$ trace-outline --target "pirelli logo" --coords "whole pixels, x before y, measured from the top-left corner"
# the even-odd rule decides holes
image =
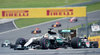
[[[69,15],[73,15],[73,9],[50,9],[48,10],[47,11],[47,16],[56,16]]]
[[[2,11],[2,16],[5,17],[18,17],[25,16],[29,16],[29,13],[28,12],[30,11],[26,10],[8,10],[6,11]]]

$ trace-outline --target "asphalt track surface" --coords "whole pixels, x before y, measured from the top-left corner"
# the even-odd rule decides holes
[[[46,50],[40,50],[42,49],[38,50],[34,49],[36,50],[15,50],[7,48],[0,48],[0,55],[100,55],[100,49],[99,48],[95,48],[89,49],[91,48],[83,49],[70,49],[72,48],[64,49],[52,49],[54,50],[50,49]]]
[[[4,41],[5,40],[10,40],[11,42],[15,42],[17,38],[21,37],[25,38],[29,38],[28,39],[35,36],[36,35],[31,34],[31,31],[37,27],[41,29],[42,30],[42,34],[46,33],[48,29],[48,27],[52,27],[50,26],[55,23],[57,21],[58,21],[62,24],[65,24],[61,26],[63,27],[57,28],[56,29],[56,30],[60,29],[64,28],[63,29],[72,27],[77,25],[84,24],[85,24],[85,18],[78,18],[78,22],[74,23],[70,23],[68,20],[70,19],[68,18],[63,18],[58,20],[57,20],[44,23],[39,24],[37,25],[33,25],[25,28],[17,29],[10,31],[2,33],[0,33],[0,43]],[[95,48],[91,49],[90,48],[88,49],[74,49],[70,48],[66,49],[62,49],[50,50],[52,49],[46,50],[22,50],[18,51],[20,50],[15,50],[7,48],[1,48],[0,46],[0,55],[100,55],[100,49],[97,48],[93,49]],[[95,20],[100,20],[100,11],[94,11],[96,12],[92,12],[87,14],[88,18],[88,22],[97,21]]]
[[[13,21],[9,22],[1,24],[0,25],[0,32],[8,31],[9,30],[16,29],[16,28],[13,23]]]

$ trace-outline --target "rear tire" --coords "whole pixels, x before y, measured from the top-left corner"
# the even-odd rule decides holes
[[[72,48],[81,48],[81,39],[78,37],[73,37],[71,41],[71,44]]]
[[[98,42],[96,41],[94,42],[93,43],[94,48],[98,48]]]

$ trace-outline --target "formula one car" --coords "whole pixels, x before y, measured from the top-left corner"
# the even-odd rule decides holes
[[[67,48],[67,44],[70,44],[65,42],[63,37],[59,36],[61,35],[55,32],[54,33],[52,29],[52,32],[51,29],[48,31],[49,32],[42,36],[37,36],[30,38],[27,42],[26,39],[22,38],[18,38],[15,44],[10,46],[12,47],[10,48],[14,48],[14,50],[23,50],[31,48],[29,47],[36,49],[49,49],[47,48],[51,49],[55,49],[60,47],[65,48]]]
[[[77,22],[79,20],[75,17],[72,18],[68,21],[73,22]]]
[[[55,31],[50,29],[48,32],[49,33],[44,34],[46,35],[41,36],[37,36],[30,38],[27,42],[26,39],[22,38],[18,38],[15,44],[15,45],[10,46],[16,50],[23,50],[31,48],[30,47],[34,49],[50,49],[63,48],[67,48],[68,46],[74,48],[98,48],[98,42],[91,42],[86,39],[87,38],[74,37],[70,39],[65,38],[62,36],[57,32],[55,32]]]
[[[87,40],[89,39],[85,38],[74,37],[71,41],[71,47],[74,48],[98,48],[98,42],[97,41],[91,42]]]
[[[33,33],[31,34],[37,34],[41,33],[41,30],[38,28],[37,28],[31,32]]]
[[[1,47],[10,47],[11,44],[9,40],[5,40],[1,45]]]
[[[61,24],[58,22],[55,23],[57,24],[53,24],[52,27],[61,27]]]

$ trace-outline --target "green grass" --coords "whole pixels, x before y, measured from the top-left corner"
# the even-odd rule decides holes
[[[15,22],[18,28],[19,26],[19,28],[31,25],[37,24],[49,21],[54,20],[59,18],[49,18],[51,19],[46,18],[42,19],[44,18],[40,19],[42,18],[34,19],[30,19],[32,18],[28,19],[19,19],[15,21]]]
[[[87,5],[87,10],[88,12],[96,10],[100,10],[100,2],[97,2],[97,3],[89,5]]]
[[[0,0],[0,8],[27,8],[40,7],[53,7],[58,6],[71,5],[72,4],[86,2],[91,0]]]

